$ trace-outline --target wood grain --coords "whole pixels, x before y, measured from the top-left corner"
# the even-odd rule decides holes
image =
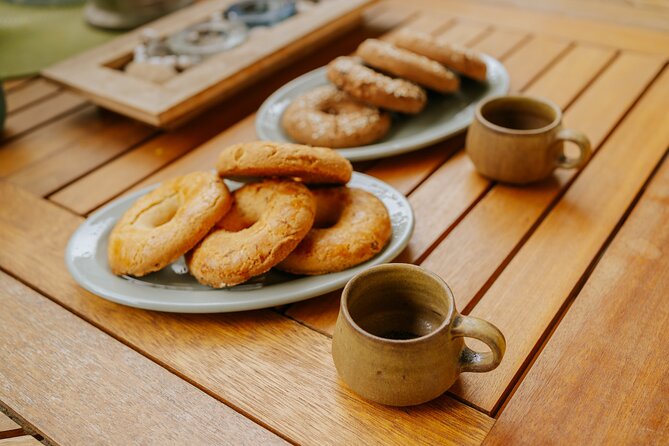
[[[669,3],[665,0],[636,0],[632,1],[626,0],[491,0],[478,0],[489,3],[502,5],[506,4],[523,9],[535,9],[539,11],[552,13],[558,15],[563,15],[579,17],[617,24],[649,27],[669,31]]]
[[[35,76],[29,76],[27,77],[11,79],[6,79],[2,80],[2,86],[5,92],[6,93],[14,90],[20,87],[20,86],[24,86],[28,84],[32,81],[35,80]]]
[[[59,87],[52,83],[44,79],[38,79],[21,88],[16,90],[11,90],[7,93],[5,98],[6,102],[6,109],[8,114],[12,114],[18,110],[25,107],[53,94],[59,90]]]
[[[462,21],[458,21],[455,25],[448,28],[446,32],[440,33],[442,38],[447,41],[455,44],[471,46],[483,37],[489,31],[490,27],[487,25],[475,22]]]
[[[42,443],[33,437],[31,436],[22,436],[18,437],[10,438],[0,440],[0,446],[42,446]]]
[[[666,300],[669,281],[669,162],[665,161],[639,202],[607,250],[584,287],[568,310],[502,413],[486,441],[485,445],[581,444],[633,444],[660,445],[669,443],[669,378],[665,361],[669,354],[669,343],[661,341],[669,330],[669,307]]]
[[[61,149],[77,143],[78,139],[85,138],[92,133],[102,132],[107,124],[110,113],[100,113],[95,106],[85,106],[60,119],[54,121],[32,131],[22,137],[4,144],[0,152],[0,177],[5,177],[14,173],[37,161],[46,157]]]
[[[534,36],[527,40],[523,45],[513,52],[505,59],[504,64],[509,73],[514,73],[510,76],[511,92],[520,91],[550,65],[554,60],[567,51],[569,47],[567,41],[540,36]]]
[[[46,123],[59,117],[68,114],[81,107],[86,103],[86,100],[80,96],[70,92],[62,91],[40,102],[32,107],[26,108],[7,117],[4,130],[1,136],[3,140],[15,138]]]
[[[0,364],[0,399],[46,438],[58,444],[215,444],[283,444],[280,439],[166,370],[3,273],[0,273],[0,285],[3,290],[0,300],[3,309],[0,318],[2,327],[0,350],[3,360]]]
[[[606,66],[614,57],[615,51],[608,48],[597,47],[589,45],[577,44],[550,68],[551,69],[533,83],[525,91],[526,95],[547,96],[563,108],[567,107],[571,102]]]
[[[485,35],[471,47],[475,50],[482,52],[500,60],[505,59],[512,51],[520,46],[524,40],[529,39],[529,35],[522,32],[495,27],[491,32]]]
[[[261,311],[214,315],[181,315],[144,311],[121,306],[93,296],[76,285],[63,266],[62,254],[69,236],[82,220],[63,209],[20,190],[10,183],[0,183],[0,267],[14,275],[30,282],[32,286],[139,351],[263,424],[283,434],[291,441],[308,444],[362,443],[367,444],[405,444],[410,441],[425,444],[479,444],[492,425],[493,419],[445,395],[426,405],[405,409],[394,409],[365,402],[350,392],[337,378],[330,354],[330,339],[272,311]]]
[[[50,156],[37,161],[21,170],[10,175],[6,178],[12,182],[35,194],[43,196],[47,195],[98,166],[103,164],[154,134],[156,130],[144,124],[108,112],[109,118],[103,127],[97,132],[88,132],[73,144],[61,148]]]
[[[23,430],[20,425],[16,423],[6,415],[0,412],[0,439],[18,436],[23,434]]]
[[[425,11],[431,10],[437,13],[444,11],[474,21],[479,21],[485,23],[500,23],[507,27],[544,35],[619,48],[629,50],[661,55],[665,57],[669,55],[669,34],[661,31],[613,24],[600,21],[550,14],[510,7],[487,5],[477,2],[462,0],[414,0],[412,4]],[[390,6],[404,2],[401,0],[386,0]]]
[[[569,296],[638,192],[669,146],[669,117],[664,106],[669,100],[669,70],[664,70],[606,142],[577,179],[476,305],[470,314],[492,322],[506,335],[507,349],[504,359],[498,368],[486,374],[464,374],[452,389],[454,393],[488,412],[495,411],[509,388]],[[656,129],[649,133],[648,128]]]
[[[437,273],[449,283],[455,293],[457,309],[469,311],[479,293],[495,275],[515,249],[522,244],[523,239],[560,191],[576,174],[572,171],[557,171],[553,179],[525,188],[508,187],[499,185],[493,188],[444,240],[437,246],[421,265]],[[572,125],[587,133],[595,151],[661,68],[661,58],[624,53],[611,64],[565,112],[564,119],[567,126]],[[551,98],[555,90],[540,90],[540,82],[534,85],[534,94]],[[559,87],[556,98],[563,107],[574,98],[564,96]],[[616,96],[610,93],[617,85],[627,85]],[[568,86],[573,80],[565,78],[565,82]],[[579,88],[571,88],[574,93]]]

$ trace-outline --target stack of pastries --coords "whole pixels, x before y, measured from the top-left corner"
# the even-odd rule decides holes
[[[190,272],[200,283],[218,288],[240,284],[273,268],[294,274],[307,275],[325,274],[346,269],[372,258],[386,246],[392,234],[388,211],[380,200],[368,192],[345,186],[352,176],[352,167],[349,161],[330,148],[268,142],[249,142],[226,147],[219,155],[216,172],[195,172],[163,182],[159,187],[138,199],[116,224],[109,237],[108,260],[113,274],[142,276],[162,269],[184,255]],[[252,180],[231,194],[222,178]]]
[[[481,55],[428,34],[410,29],[402,29],[394,35],[390,41],[368,39],[359,46],[355,56],[341,56],[329,63],[327,69],[327,76],[331,84],[317,88],[298,97],[288,106],[282,117],[282,125],[286,133],[297,142],[305,144],[340,148],[358,146],[372,143],[384,137],[389,130],[392,122],[389,112],[412,114],[420,113],[426,105],[428,98],[425,88],[443,94],[455,92],[460,88],[460,79],[456,73],[481,81],[486,80],[487,66]]]

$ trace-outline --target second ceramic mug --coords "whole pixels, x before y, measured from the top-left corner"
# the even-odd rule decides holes
[[[505,350],[505,339],[499,330],[488,322],[472,317],[460,315],[456,310],[452,292],[443,280],[436,275],[417,266],[406,264],[384,264],[366,270],[351,279],[344,289],[332,344],[332,354],[339,375],[349,387],[364,398],[387,405],[400,406],[416,405],[438,397],[453,384],[461,372],[484,372],[494,369],[500,362]],[[463,337],[471,337],[486,342],[491,352],[475,352],[464,345]]]
[[[488,178],[515,184],[524,184],[546,178],[558,167],[565,168],[579,168],[587,162],[591,155],[591,146],[587,137],[580,131],[564,128],[562,124],[562,113],[559,107],[550,101],[543,99],[525,96],[501,96],[482,101],[477,107],[474,120],[468,131],[466,142],[466,151],[479,172]],[[564,149],[564,141],[571,141],[581,149],[579,155],[573,158],[566,155]]]

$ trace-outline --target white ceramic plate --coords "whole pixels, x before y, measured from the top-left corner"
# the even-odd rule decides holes
[[[487,67],[488,77],[486,82],[479,82],[463,77],[459,92],[444,95],[430,92],[427,106],[420,114],[412,116],[394,115],[391,130],[382,140],[376,143],[360,147],[337,149],[338,152],[351,161],[361,161],[391,156],[419,149],[433,144],[463,131],[471,124],[477,103],[486,98],[507,93],[509,89],[509,79],[507,71],[498,60],[483,54]],[[257,114],[255,125],[258,137],[263,140],[294,142],[283,130],[280,119],[288,105],[297,97],[320,86],[329,84],[326,75],[326,67],[322,67],[303,75],[280,88],[265,101]]]
[[[366,190],[377,196],[388,209],[391,220],[393,233],[390,243],[377,256],[362,264],[344,271],[318,276],[297,276],[273,270],[244,284],[224,289],[214,289],[200,284],[188,273],[183,258],[162,270],[140,278],[113,275],[107,263],[107,243],[109,234],[115,223],[137,198],[158,186],[155,185],[114,201],[93,214],[75,231],[68,244],[65,255],[68,268],[75,280],[83,287],[95,294],[114,302],[134,307],[168,312],[199,313],[229,312],[262,308],[291,303],[324,294],[342,287],[356,274],[374,265],[389,262],[405,248],[413,232],[414,218],[410,204],[403,195],[384,182],[355,171],[348,185]],[[242,184],[226,181],[231,190],[237,189]]]

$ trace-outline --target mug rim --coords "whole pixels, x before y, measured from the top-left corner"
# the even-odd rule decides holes
[[[359,273],[349,280],[342,292],[341,298],[340,309],[347,321],[356,332],[361,335],[374,341],[402,345],[422,342],[436,336],[446,327],[450,324],[454,314],[456,312],[454,294],[446,282],[439,276],[433,272],[412,264],[404,263],[386,263],[369,268]],[[371,333],[360,327],[350,314],[348,307],[348,296],[350,288],[354,282],[364,279],[364,277],[374,272],[386,269],[403,269],[412,270],[429,276],[445,290],[449,307],[448,311],[440,325],[428,334],[416,338],[408,339],[391,339],[378,336]]]
[[[562,111],[554,102],[549,99],[540,96],[522,95],[518,94],[514,95],[503,94],[490,97],[481,101],[477,106],[475,112],[476,120],[489,129],[501,133],[509,135],[535,135],[544,133],[553,129],[560,125],[562,118]],[[535,129],[514,129],[494,124],[483,116],[482,111],[483,107],[493,102],[503,99],[523,100],[541,103],[550,107],[555,113],[555,118],[548,124],[542,127]]]

